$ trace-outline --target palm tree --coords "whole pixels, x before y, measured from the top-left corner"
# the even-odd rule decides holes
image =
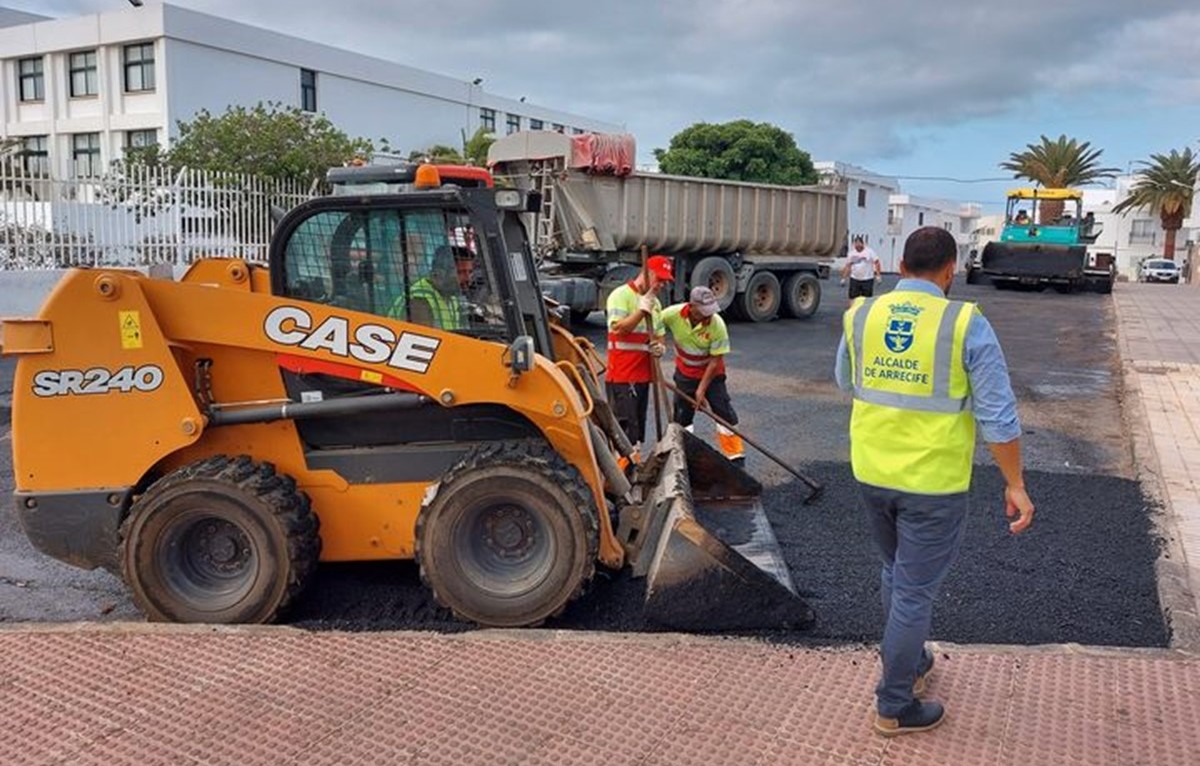
[[[1138,208],[1146,208],[1160,216],[1161,224],[1165,232],[1163,258],[1173,260],[1176,242],[1176,234],[1190,213],[1196,185],[1200,175],[1200,156],[1194,154],[1189,146],[1182,151],[1171,150],[1169,154],[1152,154],[1149,162],[1140,162],[1145,168],[1131,188],[1128,196],[1113,207],[1113,211],[1119,213]]]
[[[1000,164],[1000,168],[1014,172],[1014,178],[1025,178],[1045,188],[1068,188],[1080,186],[1115,176],[1119,172],[1119,168],[1100,167],[1098,162],[1103,149],[1092,149],[1089,142],[1080,142],[1063,134],[1055,141],[1042,134],[1040,144],[1027,144],[1025,151],[1011,153],[1009,160]],[[1040,202],[1040,215],[1039,220],[1043,222],[1057,220],[1062,214],[1064,204],[1061,200]]]

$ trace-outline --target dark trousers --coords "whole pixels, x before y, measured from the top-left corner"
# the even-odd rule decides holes
[[[647,411],[650,399],[650,383],[616,383],[606,382],[607,399],[620,426],[632,444],[637,445],[643,441],[646,428]]]
[[[706,392],[706,399],[714,413],[734,426],[738,423],[738,417],[733,407],[726,383],[726,375],[717,375],[711,380]],[[685,427],[692,425],[695,415],[694,407],[679,396],[675,396],[673,404],[673,421]],[[694,400],[701,380],[686,377],[676,370],[673,377],[675,386]]]
[[[964,493],[942,496],[912,494],[860,484],[860,491],[882,564],[881,597],[886,623],[881,648],[883,675],[876,689],[878,713],[886,717],[895,717],[914,699],[912,690],[925,642],[929,635],[933,603],[941,584],[959,550],[968,508],[968,495]]]
[[[858,297],[872,297],[875,283],[874,279],[864,280],[859,280],[851,278],[849,281],[849,299],[852,300]]]

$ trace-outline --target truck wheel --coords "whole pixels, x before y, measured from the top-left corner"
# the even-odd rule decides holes
[[[690,286],[704,285],[712,289],[717,299],[721,311],[727,310],[734,300],[736,295],[736,277],[732,266],[727,259],[717,256],[709,256],[698,261],[692,270],[689,282]]]
[[[805,273],[796,273],[788,277],[783,286],[782,304],[781,309],[786,316],[799,319],[809,318],[817,311],[821,298],[821,286],[819,282],[813,275]]]
[[[969,285],[974,285],[980,282],[976,269],[967,269],[966,276],[966,283]]]
[[[580,473],[543,442],[495,442],[477,447],[448,472],[422,507],[416,524],[416,556],[423,582],[430,588],[435,599],[463,619],[487,626],[512,627],[535,625],[561,612],[568,602],[580,594],[594,571],[598,542],[598,515],[592,493]]]
[[[744,292],[738,293],[732,307],[737,318],[758,322],[770,321],[778,312],[781,302],[781,289],[778,279],[769,271],[757,271],[751,277]]]
[[[263,623],[272,621],[304,589],[316,567],[321,547],[317,519],[305,494],[297,490],[293,478],[277,474],[271,464],[254,462],[248,457],[216,456],[176,470],[154,483],[134,504],[122,528],[121,569],[137,606],[153,621],[224,623]]]
[[[1095,283],[1095,291],[1100,294],[1111,294],[1113,289],[1113,279],[1107,279]]]

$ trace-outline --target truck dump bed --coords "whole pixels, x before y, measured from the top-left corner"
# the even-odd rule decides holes
[[[520,133],[497,140],[488,155],[495,173],[524,189],[538,189],[546,197],[536,228],[539,249],[546,253],[553,248],[577,252],[632,252],[644,244],[654,252],[695,254],[736,253],[773,256],[836,257],[846,237],[846,205],[844,189],[819,186],[792,187],[635,172],[623,176],[594,174],[575,163],[571,137],[545,131]]]

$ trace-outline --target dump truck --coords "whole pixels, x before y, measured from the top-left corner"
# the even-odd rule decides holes
[[[702,284],[714,289],[722,310],[744,320],[768,321],[779,315],[807,319],[819,308],[822,282],[847,241],[846,190],[835,186],[782,186],[635,172],[631,137],[621,146],[619,137],[591,134],[568,136],[549,131],[525,131],[500,138],[489,148],[488,163],[497,177],[519,189],[538,193],[541,205],[526,216],[546,293],[580,319],[604,307],[608,293],[637,274],[640,247],[674,258],[677,280],[671,297],[683,300],[691,286]],[[616,142],[619,147],[606,155],[603,148]],[[626,157],[625,161],[610,161],[613,155]]]
[[[967,282],[974,285],[988,280],[998,288],[1025,286],[1040,288],[1051,286],[1058,292],[1067,293],[1088,288],[1101,293],[1111,293],[1116,274],[1115,259],[1111,253],[1100,252],[1092,248],[1101,232],[1101,226],[1082,214],[1083,192],[1074,189],[1020,188],[1007,193],[1006,217],[1000,240],[986,244],[983,252],[967,264]]]
[[[587,339],[573,336],[543,297],[521,214],[537,206],[536,195],[502,188],[481,168],[410,164],[336,168],[328,174],[335,191],[286,211],[274,229],[266,265],[235,259],[200,259],[177,281],[117,268],[69,269],[34,317],[5,319],[0,337],[4,354],[15,356],[11,438],[17,517],[35,549],[80,568],[106,567],[125,581],[136,605],[153,621],[256,623],[274,621],[301,595],[321,562],[414,560],[434,599],[465,620],[490,627],[539,625],[585,592],[598,565],[646,579],[646,618],[663,626],[692,630],[803,627],[815,618],[792,578],[761,504],[762,485],[697,438],[672,424],[641,465],[626,473],[617,464],[633,452],[602,395],[603,362]]]

